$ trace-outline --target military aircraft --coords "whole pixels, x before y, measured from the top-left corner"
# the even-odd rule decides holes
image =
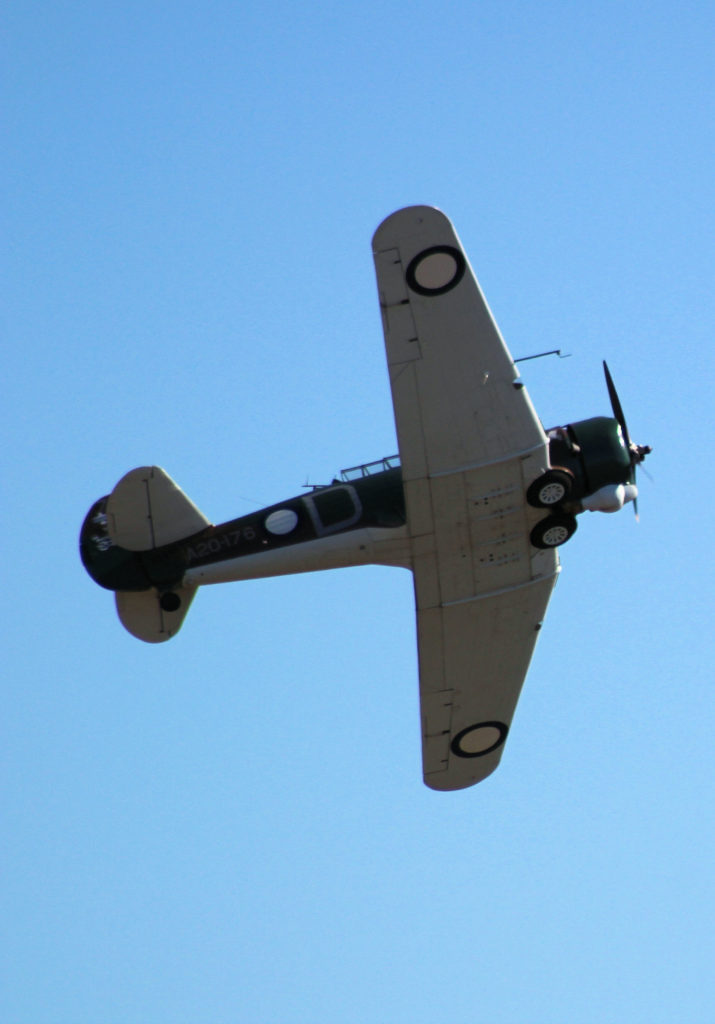
[[[424,782],[435,790],[456,790],[481,781],[497,767],[560,565],[556,549],[571,537],[583,510],[615,512],[638,497],[634,473],[651,448],[632,443],[608,366],[603,366],[614,416],[592,418],[544,431],[450,221],[437,209],[419,205],[394,212],[376,229],[373,248],[399,449],[397,455],[344,470],[333,482],[223,524],[213,525],[159,466],[134,468],[89,510],[80,534],[81,558],[92,579],[114,593],[120,621],[132,635],[151,643],[166,641],[177,632],[200,585],[367,564],[403,566],[413,572],[416,606]]]

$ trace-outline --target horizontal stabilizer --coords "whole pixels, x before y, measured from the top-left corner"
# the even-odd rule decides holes
[[[211,524],[162,468],[154,466],[134,469],[125,475],[117,484],[108,499],[106,509],[108,534],[113,544],[130,551],[145,551],[175,542],[201,531]]]
[[[148,643],[160,643],[169,639],[178,632],[195,594],[197,587],[177,587],[171,593],[160,595],[156,589],[138,592],[118,591],[115,595],[117,612],[124,627],[134,636]]]

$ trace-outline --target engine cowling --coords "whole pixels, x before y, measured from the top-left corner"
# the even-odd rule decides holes
[[[548,430],[551,466],[562,467],[572,473],[575,483],[574,498],[582,499],[599,491],[603,488],[632,484],[631,459],[618,420],[608,417],[595,417]]]

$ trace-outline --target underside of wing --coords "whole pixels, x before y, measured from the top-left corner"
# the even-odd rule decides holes
[[[498,763],[559,566],[556,551],[535,549],[530,542],[531,530],[544,513],[527,505],[525,495],[529,484],[549,468],[548,441],[451,223],[439,210],[421,206],[401,210],[387,218],[374,235],[373,246],[403,479],[417,606],[424,774],[427,785],[437,789],[458,789],[484,779]]]
[[[452,224],[444,214],[430,207],[419,206],[397,211],[383,222],[374,235],[373,246],[400,454],[404,480],[424,477],[546,446],[545,434],[518,377],[518,372],[476,280]]]
[[[532,548],[529,531],[541,512],[530,508],[524,500],[525,481],[530,474],[529,457],[513,459],[425,481],[433,529],[430,533],[413,536],[413,569],[417,610],[424,777],[431,788],[455,789],[476,783],[491,773],[498,763],[559,567],[556,551]]]
[[[556,576],[511,591],[450,605],[417,610],[420,671],[420,698],[424,781],[429,787],[440,790],[461,789],[481,781],[497,768]]]

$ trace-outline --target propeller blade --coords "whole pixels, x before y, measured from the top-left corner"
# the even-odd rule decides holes
[[[636,484],[636,468],[651,451],[650,446],[635,445],[631,441],[622,407],[611,375],[605,360],[603,360],[604,374],[614,416],[620,425],[626,447],[629,453],[631,466],[631,483]],[[632,500],[637,521],[639,519],[637,497]]]
[[[611,375],[605,360],[603,360],[603,366],[610,400],[614,415],[622,429],[626,445],[629,450],[631,445],[630,437],[622,407]]]

